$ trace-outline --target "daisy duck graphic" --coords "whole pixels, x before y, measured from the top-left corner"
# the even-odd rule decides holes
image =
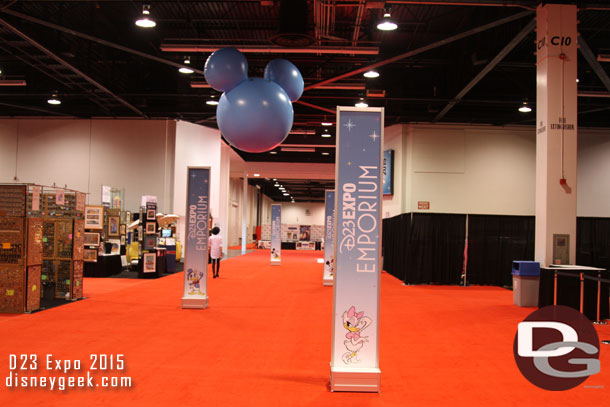
[[[329,260],[325,262],[325,268],[327,272],[329,277],[332,278],[334,277],[335,266],[334,261],[334,257],[331,257],[330,260]]]
[[[368,327],[372,323],[372,319],[364,315],[364,311],[356,312],[355,307],[351,306],[348,311],[343,313],[343,326],[348,332],[345,337],[344,343],[348,352],[343,354],[342,359],[345,364],[355,363],[359,363],[358,353],[363,347],[365,342],[368,342],[368,336],[361,336],[361,332]]]
[[[202,271],[197,272],[189,268],[187,272],[187,279],[189,286],[190,292],[187,294],[192,295],[204,295],[200,289],[200,282],[204,275]]]

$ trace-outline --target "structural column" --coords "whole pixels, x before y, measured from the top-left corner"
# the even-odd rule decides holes
[[[243,185],[242,214],[242,234],[241,253],[246,255],[247,233],[247,212],[248,190],[248,174],[244,173],[243,181]]]
[[[537,127],[536,186],[536,218],[535,259],[543,266],[551,264],[574,264],[576,251],[577,156],[577,10],[575,5],[546,4],[538,6],[537,13]]]

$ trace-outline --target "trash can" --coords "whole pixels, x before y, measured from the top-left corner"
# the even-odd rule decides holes
[[[531,307],[538,306],[538,300],[540,273],[540,266],[538,262],[530,261],[513,261],[512,269],[513,281],[513,299],[515,305],[523,307]]]

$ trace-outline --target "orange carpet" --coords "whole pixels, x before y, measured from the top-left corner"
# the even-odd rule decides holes
[[[246,249],[249,250],[253,249],[257,249],[257,244],[255,243],[251,243],[246,245]],[[233,250],[239,250],[242,248],[240,244],[239,246],[232,246],[228,247],[228,249]]]
[[[382,276],[380,359],[382,390],[380,394],[332,393],[328,391],[332,288],[322,286],[322,266],[315,261],[321,252],[283,251],[282,266],[269,266],[268,251],[258,251],[223,261],[219,279],[209,279],[210,308],[203,310],[181,310],[182,273],[156,280],[100,279],[86,278],[84,288],[88,299],[30,315],[0,315],[0,405],[5,406],[212,406],[529,406],[600,406],[608,403],[610,392],[610,346],[602,344],[601,361],[602,371],[574,390],[556,393],[538,389],[521,376],[513,359],[512,344],[518,322],[534,309],[512,306],[512,292],[496,287],[405,286],[385,272]],[[9,354],[24,354],[51,355],[60,359],[80,359],[84,365],[80,374],[86,374],[90,354],[125,354],[126,371],[106,371],[105,376],[129,375],[134,382],[130,389],[72,389],[68,391],[33,389],[7,389],[4,382],[9,370]],[[610,326],[598,327],[601,338],[610,339]],[[48,375],[42,365],[35,374]]]

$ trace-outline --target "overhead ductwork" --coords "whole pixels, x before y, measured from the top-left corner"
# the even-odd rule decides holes
[[[272,37],[270,41],[277,45],[285,47],[305,47],[313,44],[315,39],[308,31],[308,19],[309,15],[307,1],[305,0],[283,0],[280,2],[279,25],[279,30],[278,34]]]

